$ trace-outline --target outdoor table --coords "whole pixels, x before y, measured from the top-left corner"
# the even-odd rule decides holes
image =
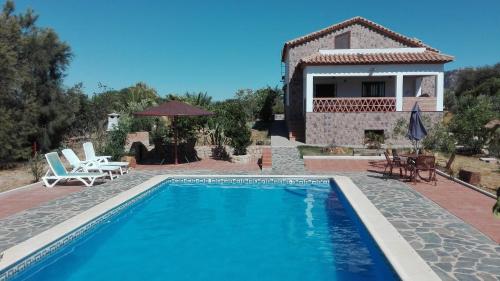
[[[418,155],[414,153],[410,153],[412,154],[402,154],[400,155],[400,159],[401,163],[405,163],[405,168],[407,167],[411,168],[416,169],[416,165],[418,156],[421,156],[425,154],[422,154]],[[417,174],[421,179],[425,179],[417,172],[419,171],[415,171],[410,174],[410,181],[413,180],[417,181]]]
[[[414,153],[409,153],[411,154],[400,154],[399,156],[401,164],[405,167],[405,171],[406,170],[413,165],[415,165],[418,155]],[[413,176],[415,179],[416,181],[416,173],[414,173]],[[411,177],[412,173],[410,173],[410,182],[413,178]],[[409,161],[410,160],[412,161]]]

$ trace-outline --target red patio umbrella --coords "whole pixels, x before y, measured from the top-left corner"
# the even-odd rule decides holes
[[[178,134],[176,124],[176,117],[184,117],[207,116],[214,115],[214,113],[205,110],[180,101],[173,100],[147,109],[143,111],[134,113],[134,115],[139,116],[166,116],[172,118],[172,124],[175,130],[174,139],[175,150],[174,151],[175,164],[178,164]]]

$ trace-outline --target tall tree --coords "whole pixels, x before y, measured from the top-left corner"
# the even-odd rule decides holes
[[[6,1],[0,16],[0,113],[0,138],[2,142],[0,149],[0,158],[5,162],[26,158],[30,150],[30,144],[36,142],[42,150],[48,150],[58,145],[63,135],[75,119],[75,112],[80,110],[69,103],[69,95],[62,85],[64,74],[71,58],[70,47],[59,39],[57,35],[52,29],[35,26],[38,16],[30,9],[21,14],[14,14],[15,8],[12,1]]]

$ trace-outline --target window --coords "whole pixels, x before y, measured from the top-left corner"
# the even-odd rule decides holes
[[[362,82],[362,97],[385,97],[385,82]]]
[[[381,146],[385,141],[385,134],[384,130],[364,130],[364,141],[365,145],[369,148],[374,148],[379,149]]]
[[[335,49],[350,49],[350,32],[346,32],[339,35],[335,36],[334,43]]]
[[[321,98],[334,97],[336,96],[336,85],[334,84],[315,84],[315,97]]]

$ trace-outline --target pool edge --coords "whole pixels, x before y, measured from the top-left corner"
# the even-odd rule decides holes
[[[8,276],[2,276],[12,267],[19,267],[18,271],[22,271],[31,264],[24,264],[23,260],[28,258],[77,229],[81,228],[125,203],[145,193],[159,184],[170,178],[262,178],[333,179],[351,206],[396,272],[402,280],[441,280],[438,276],[363,193],[352,181],[348,176],[324,175],[158,175],[128,190],[122,192],[91,208],[4,251],[3,256],[0,260],[0,280],[8,279]]]
[[[425,281],[442,280],[421,257],[401,235],[396,229],[383,215],[354,183],[349,177],[343,176],[332,176],[337,185],[367,229],[394,269],[402,280],[420,280]]]
[[[0,273],[4,274],[6,270],[20,262],[24,259],[36,253],[52,243],[53,243],[67,235],[73,231],[82,227],[99,217],[109,212],[130,200],[138,196],[151,189],[170,177],[167,175],[158,175],[128,190],[122,192],[113,197],[108,199],[73,217],[28,239],[5,250],[0,261]],[[30,265],[22,265],[23,269]],[[2,276],[0,276],[0,280],[3,280]]]

